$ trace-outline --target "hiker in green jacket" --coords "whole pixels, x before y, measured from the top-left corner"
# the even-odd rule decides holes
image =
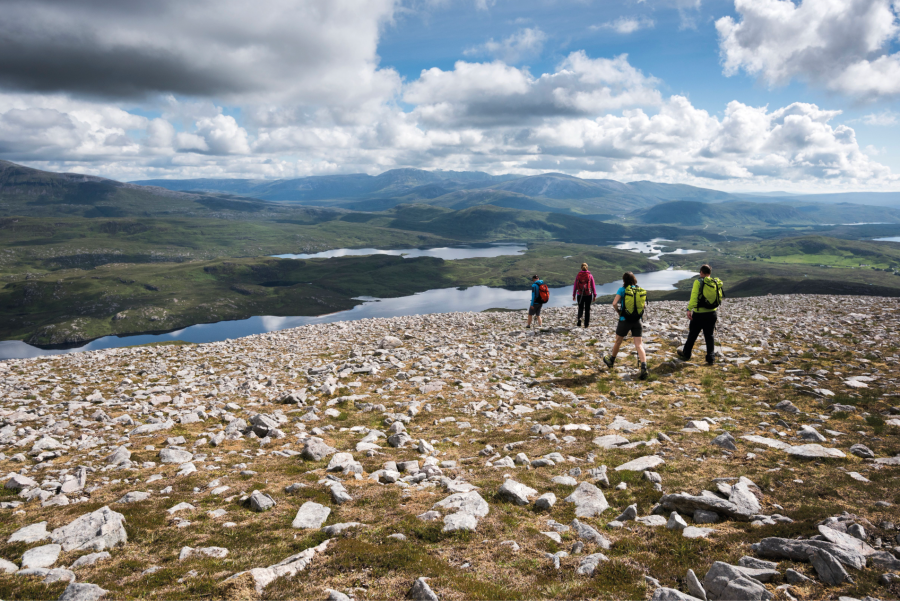
[[[623,286],[618,289],[611,306],[619,316],[616,331],[616,338],[610,355],[601,358],[609,369],[613,368],[618,353],[625,337],[630,333],[633,338],[633,342],[639,358],[640,366],[639,380],[646,380],[649,375],[647,366],[645,349],[642,345],[642,328],[643,304],[646,299],[646,292],[637,286],[637,280],[632,272],[625,272],[623,276]],[[636,313],[629,314],[626,308],[626,297],[630,292],[632,305],[639,304],[630,308]]]
[[[700,278],[694,281],[687,311],[687,317],[690,322],[689,327],[689,334],[683,350],[677,350],[678,357],[685,361],[690,361],[693,347],[701,331],[704,335],[706,346],[706,362],[709,366],[715,363],[715,346],[714,335],[717,318],[717,311],[722,302],[723,293],[721,280],[711,277],[711,269],[709,265],[703,264],[699,272]]]

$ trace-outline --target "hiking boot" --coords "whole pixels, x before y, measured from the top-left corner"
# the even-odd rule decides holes
[[[691,358],[690,355],[685,355],[681,349],[676,349],[676,353],[679,358],[684,361],[690,361]]]
[[[582,326],[582,322],[579,318],[579,320],[577,320],[577,327],[581,327]]]
[[[532,326],[529,324],[530,325],[526,325],[526,329],[531,329]]]
[[[615,357],[604,356],[602,359],[603,363],[609,368],[612,369],[614,365],[615,361]]]
[[[640,374],[639,379],[641,380],[645,380],[647,379],[649,375],[647,365],[646,363],[642,363],[640,367]]]
[[[714,365],[715,361],[715,357],[713,355],[709,355],[706,357],[706,361],[707,365]]]

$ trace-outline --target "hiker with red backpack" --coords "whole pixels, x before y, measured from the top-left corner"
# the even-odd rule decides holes
[[[591,305],[597,296],[594,279],[588,268],[587,263],[581,263],[581,270],[577,275],[573,287],[573,301],[577,301],[578,306],[577,321],[577,327],[582,327],[582,315],[584,318],[584,327],[589,328]]]
[[[531,289],[531,303],[528,312],[528,318],[526,328],[531,328],[533,319],[537,317],[537,326],[542,327],[541,311],[543,304],[549,302],[549,288],[537,275],[533,275]]]
[[[617,354],[625,337],[630,333],[640,362],[640,380],[646,380],[649,375],[646,360],[646,354],[642,344],[642,319],[646,303],[646,291],[637,285],[637,280],[632,272],[625,272],[623,276],[623,286],[618,289],[612,304],[613,309],[618,313],[619,319],[616,331],[616,338],[610,356],[604,356],[602,360],[610,370],[614,367]]]

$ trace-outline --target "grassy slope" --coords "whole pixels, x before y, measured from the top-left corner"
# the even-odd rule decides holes
[[[685,201],[678,201],[659,204],[633,213],[628,217],[642,223],[650,224],[701,225],[709,224],[719,227],[749,227],[813,225],[866,222],[871,221],[900,223],[900,211],[879,207],[846,204],[830,205],[818,205],[794,203],[766,204],[747,202],[734,202],[713,204]]]

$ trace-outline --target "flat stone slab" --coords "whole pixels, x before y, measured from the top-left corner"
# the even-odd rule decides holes
[[[166,448],[160,451],[159,456],[160,462],[166,464],[181,464],[189,462],[193,459],[193,454],[187,451],[178,449]]]
[[[651,516],[639,517],[635,518],[635,521],[644,525],[652,527],[659,527],[667,525],[667,520],[665,517],[657,515],[649,515]]]
[[[116,502],[119,503],[131,503],[140,502],[149,499],[151,495],[148,492],[136,491],[127,493]]]
[[[615,468],[615,471],[643,471],[657,467],[664,464],[665,462],[662,458],[656,455],[651,455],[638,458],[621,465]]]
[[[819,533],[831,542],[845,548],[850,549],[865,556],[869,556],[877,552],[875,549],[867,544],[866,542],[848,534],[835,530],[824,525],[818,525]]]
[[[606,450],[630,443],[627,439],[619,435],[612,434],[614,435],[606,435],[598,437],[593,440],[593,443],[599,447]]]
[[[12,534],[8,540],[9,543],[17,542],[34,543],[50,538],[50,534],[46,528],[47,521],[44,521],[21,528]]]
[[[775,439],[754,435],[746,435],[739,438],[759,445],[782,450],[790,449],[791,445]]]
[[[434,504],[432,509],[464,513],[472,515],[478,518],[487,516],[489,512],[489,505],[475,490],[470,492],[456,493]]]
[[[22,561],[22,568],[48,568],[55,564],[60,554],[62,547],[58,544],[49,544],[30,549],[23,554]]]
[[[700,527],[692,526],[688,526],[682,530],[682,534],[684,537],[693,539],[696,538],[706,538],[714,532],[716,531],[711,528]]]
[[[314,502],[305,502],[299,509],[292,523],[292,528],[311,529],[319,529],[329,516],[331,509]]]
[[[583,481],[570,496],[565,498],[565,501],[575,504],[576,508],[575,513],[577,517],[594,517],[600,515],[610,507],[602,491],[592,484]]]
[[[818,444],[808,444],[806,445],[792,446],[785,450],[788,454],[795,457],[808,458],[845,458],[846,456],[843,452],[838,449],[824,447]]]

